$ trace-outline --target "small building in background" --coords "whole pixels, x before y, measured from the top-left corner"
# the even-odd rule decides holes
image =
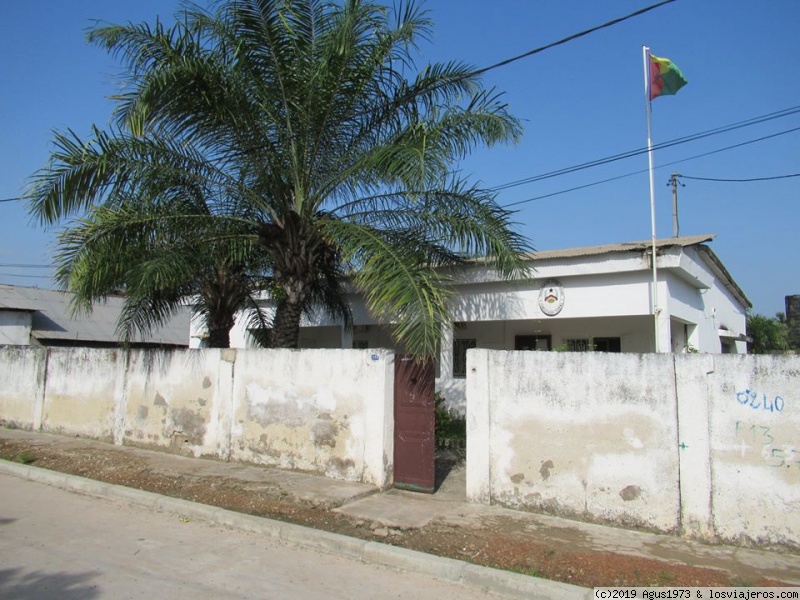
[[[110,297],[106,301],[95,304],[89,313],[72,314],[70,306],[72,295],[67,292],[28,287],[0,284],[0,345],[114,347],[122,345],[116,333],[117,324],[125,300],[121,297]],[[187,332],[189,328],[191,309],[187,306],[185,310],[175,316],[164,326],[156,329],[148,336],[139,336],[130,342],[131,347],[143,347],[184,348],[188,346]]]

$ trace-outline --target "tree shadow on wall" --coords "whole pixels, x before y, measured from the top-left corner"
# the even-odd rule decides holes
[[[93,573],[47,573],[39,571],[31,571],[27,572],[20,568],[0,569],[0,598],[6,598],[18,600],[90,600],[99,596],[99,590],[97,585],[92,585],[89,581],[97,575]]]

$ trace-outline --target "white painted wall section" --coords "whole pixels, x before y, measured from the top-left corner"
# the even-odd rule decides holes
[[[476,400],[478,414],[473,414],[473,394],[481,389],[468,382],[468,464],[468,493],[472,501],[486,501],[485,484],[478,482],[488,474],[490,501],[506,506],[671,531],[678,527],[678,465],[673,380],[665,363],[655,355],[619,355],[608,361],[608,355],[594,353],[502,352],[470,349],[470,365],[478,370],[484,362],[488,381],[482,390],[489,402]],[[472,444],[473,433],[482,441],[487,435],[481,428],[488,427],[488,470],[485,456],[474,465],[469,460],[482,450]]]
[[[41,416],[47,357],[47,349],[25,346],[0,346],[0,423],[24,429],[39,429],[41,425]]]

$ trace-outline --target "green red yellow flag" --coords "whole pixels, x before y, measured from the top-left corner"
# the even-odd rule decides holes
[[[650,54],[650,81],[649,79],[650,91],[649,96],[650,100],[663,95],[671,95],[676,93],[682,87],[687,84],[687,80],[679,68],[667,58],[660,58]]]

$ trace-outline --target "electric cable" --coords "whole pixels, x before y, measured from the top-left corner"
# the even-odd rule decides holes
[[[507,208],[524,204],[555,196],[621,179],[643,173],[647,173],[650,169],[642,169],[636,171],[606,179],[547,194],[509,203],[501,204],[502,208]],[[655,167],[656,170],[666,167],[711,155],[788,134],[793,132],[800,131],[800,127],[797,127],[751,140],[678,160],[662,164]],[[795,175],[779,176],[782,177],[792,177]]]
[[[674,2],[676,0],[663,0],[663,1],[636,11],[626,16],[614,19],[608,22],[566,37],[562,39],[534,49],[516,56],[474,71],[464,76],[464,78],[480,75],[494,69],[504,66],[522,59],[552,48],[569,42],[579,38],[620,23],[643,14],[667,4]]]
[[[719,178],[699,177],[683,175],[677,175],[678,178],[682,178],[701,181],[724,182],[750,182],[774,180],[798,177],[800,177],[800,173],[794,173],[796,174],[791,174],[775,176],[762,177],[733,179]]]
[[[779,118],[796,114],[800,112],[800,105],[748,119],[701,132],[685,136],[657,144],[652,147],[654,151],[690,142],[750,126],[767,122]],[[533,176],[488,188],[493,191],[498,191],[579,171],[647,153],[648,147],[644,147],[598,159]]]

